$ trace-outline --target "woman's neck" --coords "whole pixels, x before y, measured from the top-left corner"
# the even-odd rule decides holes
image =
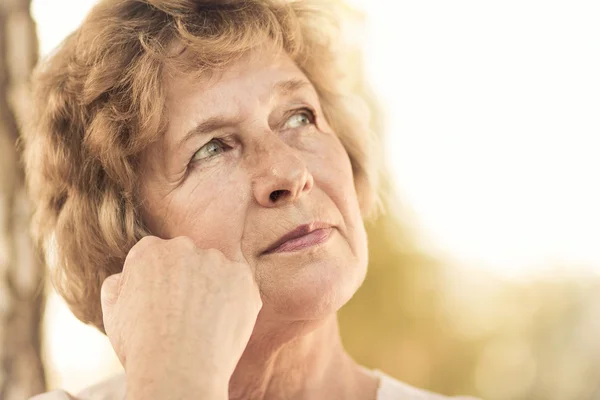
[[[230,380],[229,387],[229,399],[261,400],[290,399],[296,400],[320,399],[375,400],[378,383],[378,379],[358,365],[343,349],[339,333],[337,318],[335,314],[322,321],[296,322],[270,329],[265,326],[261,331],[255,331]]]

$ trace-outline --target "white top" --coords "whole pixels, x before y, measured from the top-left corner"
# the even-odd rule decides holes
[[[380,379],[377,395],[377,400],[442,400],[446,399],[463,400],[477,400],[470,397],[452,397],[452,398],[420,389],[414,387],[399,381],[378,370],[373,371]]]
[[[58,390],[38,395],[29,400],[121,400],[125,398],[125,385],[124,374],[120,375],[95,385],[83,391],[75,397],[70,396],[66,391]],[[450,398],[442,395],[436,394],[410,386],[395,379],[378,370],[373,371],[380,379],[377,395],[377,400],[442,400],[446,399],[463,400],[476,399],[465,397],[456,397]]]

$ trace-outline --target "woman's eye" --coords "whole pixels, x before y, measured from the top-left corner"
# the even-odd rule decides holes
[[[285,123],[284,128],[289,129],[297,128],[302,126],[309,125],[313,123],[313,118],[312,114],[308,111],[301,111],[291,116]]]
[[[212,140],[206,144],[195,153],[191,161],[198,161],[212,157],[221,153],[225,150],[224,148],[224,144],[216,140]]]

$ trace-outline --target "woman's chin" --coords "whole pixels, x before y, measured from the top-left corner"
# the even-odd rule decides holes
[[[365,274],[360,271],[344,271],[340,268],[325,274],[321,271],[315,269],[315,273],[303,274],[305,276],[296,276],[294,280],[280,286],[277,291],[270,296],[263,292],[266,296],[264,300],[265,304],[273,313],[286,320],[309,320],[325,318],[338,310],[350,300],[362,283]]]

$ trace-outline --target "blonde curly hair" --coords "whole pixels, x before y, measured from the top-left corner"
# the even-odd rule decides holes
[[[376,186],[378,171],[373,135],[369,129],[367,115],[359,108],[341,68],[344,55],[335,38],[339,30],[331,13],[324,8],[324,2],[261,0],[103,0],[93,9],[80,27],[64,41],[54,53],[40,64],[33,78],[34,119],[23,135],[24,154],[29,190],[34,203],[33,234],[51,267],[53,283],[78,318],[104,331],[99,289],[106,277],[121,271],[127,253],[136,242],[150,233],[141,218],[138,181],[141,153],[164,132],[166,124],[163,74],[169,67],[187,73],[202,74],[220,69],[268,42],[289,55],[313,84],[320,98],[325,116],[342,141],[352,163],[356,188],[363,215],[371,214],[378,201]]]

